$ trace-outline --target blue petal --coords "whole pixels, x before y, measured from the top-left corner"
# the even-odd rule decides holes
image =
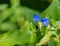
[[[50,25],[49,24],[49,22],[48,18],[42,18],[41,22],[46,26]]]
[[[35,22],[39,22],[40,20],[40,16],[38,14],[34,14],[33,19]]]
[[[45,26],[48,26],[50,24],[48,23],[50,22],[46,21],[44,22],[43,22]]]

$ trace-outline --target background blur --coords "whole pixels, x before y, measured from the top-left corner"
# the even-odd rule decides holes
[[[0,0],[0,46],[60,46],[60,0]],[[41,18],[46,18],[46,16],[49,20],[49,27],[43,26],[41,27],[43,28],[39,28],[39,22],[34,22],[33,20],[33,16],[34,14],[38,14]]]

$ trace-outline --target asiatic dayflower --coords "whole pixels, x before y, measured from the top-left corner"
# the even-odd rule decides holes
[[[42,18],[42,20],[38,14],[34,14],[33,18],[34,22],[41,22],[46,26],[50,25],[49,24],[49,19],[47,18]]]
[[[40,22],[40,16],[38,14],[34,14],[33,18],[34,22]]]
[[[48,18],[42,18],[41,21],[45,26],[48,26],[49,25],[49,21]]]

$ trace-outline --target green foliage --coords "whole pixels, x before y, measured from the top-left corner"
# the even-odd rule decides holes
[[[49,6],[45,11],[41,12],[31,9],[30,9],[26,7],[21,6],[20,2],[18,1],[20,0],[10,0],[11,4],[11,8],[7,8],[7,5],[6,4],[0,5],[0,12],[1,10],[0,15],[0,46],[12,46],[17,45],[21,46],[19,45],[24,46],[40,46],[44,45],[45,46],[45,45],[52,46],[59,46],[60,44],[60,35],[59,30],[60,32],[60,26],[55,23],[58,21],[60,21],[60,1],[58,0],[52,0],[51,4]],[[43,18],[47,16],[49,18],[50,24],[49,22],[50,27],[47,31],[47,27],[43,26],[41,27],[43,28],[39,29],[38,25],[39,26],[36,22],[34,22],[32,17],[33,17],[34,14],[38,14]],[[36,28],[37,26],[38,28]]]

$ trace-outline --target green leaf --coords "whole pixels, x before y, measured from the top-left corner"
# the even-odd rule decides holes
[[[53,38],[51,38],[48,44],[48,46],[57,46],[57,42],[55,42]]]
[[[39,46],[40,46],[44,44],[46,42],[48,42],[52,34],[52,31],[50,31],[46,34],[45,35],[42,39],[41,39],[39,43],[36,44]]]
[[[1,36],[0,39],[0,46],[13,46],[16,42],[15,41],[17,36],[17,32],[15,31],[16,32],[12,31],[12,32],[9,31],[8,33],[2,34],[3,36],[0,35]]]
[[[9,6],[6,4],[1,4],[0,6],[0,10],[4,10]]]
[[[5,10],[1,13],[0,18],[0,23],[4,21],[5,19],[9,18],[11,13],[11,9],[6,9],[8,10]]]
[[[35,42],[36,37],[35,33],[35,29],[33,28],[31,29],[32,24],[27,21],[26,21],[24,25],[25,26],[22,26],[20,30],[9,30],[8,32],[1,35],[0,36],[0,46],[11,46],[17,44],[21,44],[22,45],[27,44],[31,44],[32,46]],[[33,30],[34,30],[34,31],[33,32]]]
[[[57,0],[52,0],[52,1],[49,7],[43,12],[41,16],[44,17],[48,16],[49,20],[50,19],[56,20],[58,16],[57,15],[57,8],[59,4],[59,1]]]
[[[23,9],[23,11],[25,15],[25,17],[24,15],[25,19],[33,22],[33,15],[35,14],[39,14],[40,16],[40,12],[32,9],[26,7],[22,7]]]
[[[59,3],[57,7],[57,16],[58,18],[56,19],[60,21],[60,2],[57,3]]]
[[[0,26],[0,30],[4,31],[13,30],[17,28],[16,25],[15,25],[11,23],[5,22],[6,23],[1,23]]]
[[[35,42],[36,36],[34,31],[36,30],[34,28],[33,29],[31,29],[31,26],[33,26],[27,21],[25,23],[24,26],[21,27],[20,32],[18,32],[17,41],[19,42],[17,44],[25,44],[28,43],[28,44],[33,44]],[[34,30],[34,31],[33,31]]]

